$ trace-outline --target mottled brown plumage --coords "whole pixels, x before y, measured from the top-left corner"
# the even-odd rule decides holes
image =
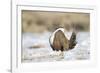
[[[62,30],[57,30],[59,31],[56,31],[53,37],[53,39],[52,44],[50,41],[50,44],[53,50],[57,51],[61,50],[59,51],[66,51],[74,48],[76,44],[76,34],[77,33],[73,32],[70,39],[68,41],[68,38],[67,38]],[[51,37],[52,37],[52,36],[51,35]]]
[[[77,43],[76,40],[76,34],[77,33],[73,32],[69,41],[69,49],[73,49]]]
[[[58,51],[59,50],[63,51],[69,48],[69,41],[61,30],[59,30],[59,31],[55,33],[53,44],[53,47],[56,48],[54,49]]]

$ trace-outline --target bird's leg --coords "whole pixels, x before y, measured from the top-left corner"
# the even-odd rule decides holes
[[[62,51],[58,51],[57,60],[61,60],[64,59],[64,52]]]
[[[59,56],[61,52],[59,51],[54,51],[50,54],[52,55],[57,56]]]
[[[62,51],[53,51],[51,54],[51,56],[59,56],[64,57],[64,52]]]
[[[60,52],[61,51],[56,51],[56,55],[59,56]]]
[[[59,50],[60,51],[56,51],[56,55],[59,56],[63,56],[63,52]]]
[[[60,56],[64,56],[64,52],[62,50],[60,53]]]

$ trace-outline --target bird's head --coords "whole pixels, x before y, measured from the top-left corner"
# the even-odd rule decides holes
[[[63,32],[65,32],[64,28],[62,27],[55,30],[55,32],[56,32],[60,30]]]

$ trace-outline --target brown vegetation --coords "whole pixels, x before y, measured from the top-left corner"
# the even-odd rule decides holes
[[[60,27],[64,27],[66,30],[70,30],[72,27],[73,29],[72,24],[73,24],[75,29],[79,30],[80,31],[89,31],[90,27],[89,28],[90,24],[90,17],[89,13],[79,13],[65,12],[67,13],[61,12],[48,12],[36,11],[22,10],[22,31],[25,32],[40,32],[49,31],[53,31],[58,28]]]

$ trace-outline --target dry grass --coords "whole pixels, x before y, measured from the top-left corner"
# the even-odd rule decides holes
[[[89,31],[90,27],[89,29],[90,23],[90,15],[87,13],[75,13],[69,12],[71,13],[65,12],[67,13],[59,12],[45,12],[35,11],[31,11],[23,10],[22,13],[22,26],[23,32],[39,32],[50,31],[54,31],[56,28],[63,27],[67,30],[71,30],[69,29],[73,28],[72,23],[74,26],[74,28],[80,31]]]

